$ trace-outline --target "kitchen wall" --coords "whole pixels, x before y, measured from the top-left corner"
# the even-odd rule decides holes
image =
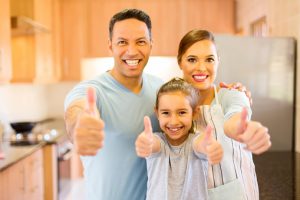
[[[251,35],[251,23],[260,18],[264,16],[266,17],[267,27],[267,31],[269,36],[278,36],[276,37],[285,36],[294,37],[298,41],[300,41],[300,0],[254,0],[250,1],[242,0],[236,0],[237,4],[236,5],[236,27],[238,31],[242,34],[247,35]],[[298,59],[297,62],[297,82],[296,86],[297,90],[296,105],[296,139],[295,143],[297,152],[300,152],[300,69],[299,71],[300,63],[300,52],[298,49],[297,54]]]
[[[66,82],[64,83],[48,84],[43,85],[39,84],[18,84],[2,85],[0,88],[0,109],[1,115],[11,122],[26,121],[38,121],[43,120],[49,118],[56,117],[63,118],[63,105],[64,99],[67,93],[75,84],[74,82]]]

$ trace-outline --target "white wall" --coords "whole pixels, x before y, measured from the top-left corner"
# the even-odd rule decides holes
[[[146,73],[154,75],[161,78],[162,80],[167,81],[174,77],[182,77],[182,72],[179,68],[176,57],[174,56],[151,56],[144,71]],[[84,80],[92,78],[96,75],[98,75],[112,68],[114,63],[112,57],[101,57],[97,58],[88,58],[82,59],[81,64],[81,79]]]
[[[60,83],[47,85],[25,84],[17,84],[1,85],[0,90],[0,110],[1,116],[5,117],[9,122],[26,121],[38,121],[46,119],[52,117],[63,117],[63,104],[66,93],[76,84],[71,82],[69,83]]]

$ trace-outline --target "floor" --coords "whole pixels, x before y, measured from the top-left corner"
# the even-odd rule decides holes
[[[255,162],[258,181],[260,192],[260,200],[300,200],[300,153],[282,152],[269,152],[259,156],[254,156],[254,162]],[[70,181],[66,180],[62,183],[63,189],[59,195],[59,200],[84,200],[84,187],[83,180]]]
[[[82,179],[74,180],[71,181],[67,179],[63,179],[60,186],[60,190],[58,200],[85,200],[84,187],[84,183]]]
[[[259,156],[254,156],[254,162],[255,162],[258,181],[260,193],[260,200],[300,200],[300,153],[282,152],[269,152]]]

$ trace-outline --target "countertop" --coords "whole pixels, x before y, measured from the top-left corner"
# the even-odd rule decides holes
[[[66,133],[63,119],[48,119],[38,123],[37,126],[38,131],[48,132],[53,135],[50,137],[46,138],[46,140],[42,141],[37,144],[24,146],[12,146],[9,141],[4,141],[0,144],[2,148],[2,150],[4,154],[4,158],[0,160],[0,172],[17,162],[33,153],[34,152],[46,145],[50,144],[54,144],[58,142],[63,138],[67,137]]]

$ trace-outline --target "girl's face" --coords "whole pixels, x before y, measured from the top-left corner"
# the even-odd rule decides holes
[[[187,138],[190,130],[192,126],[193,115],[193,111],[188,99],[182,92],[170,92],[168,93],[160,94],[158,106],[156,112],[159,122],[161,128],[165,134],[170,144],[175,146],[183,143]]]
[[[187,50],[183,55],[181,60],[180,67],[183,72],[184,79],[191,84],[196,88],[200,90],[206,90],[210,88],[213,84],[215,80],[219,63],[219,59],[217,55],[216,45],[210,40],[203,40],[195,43],[189,48]]]

